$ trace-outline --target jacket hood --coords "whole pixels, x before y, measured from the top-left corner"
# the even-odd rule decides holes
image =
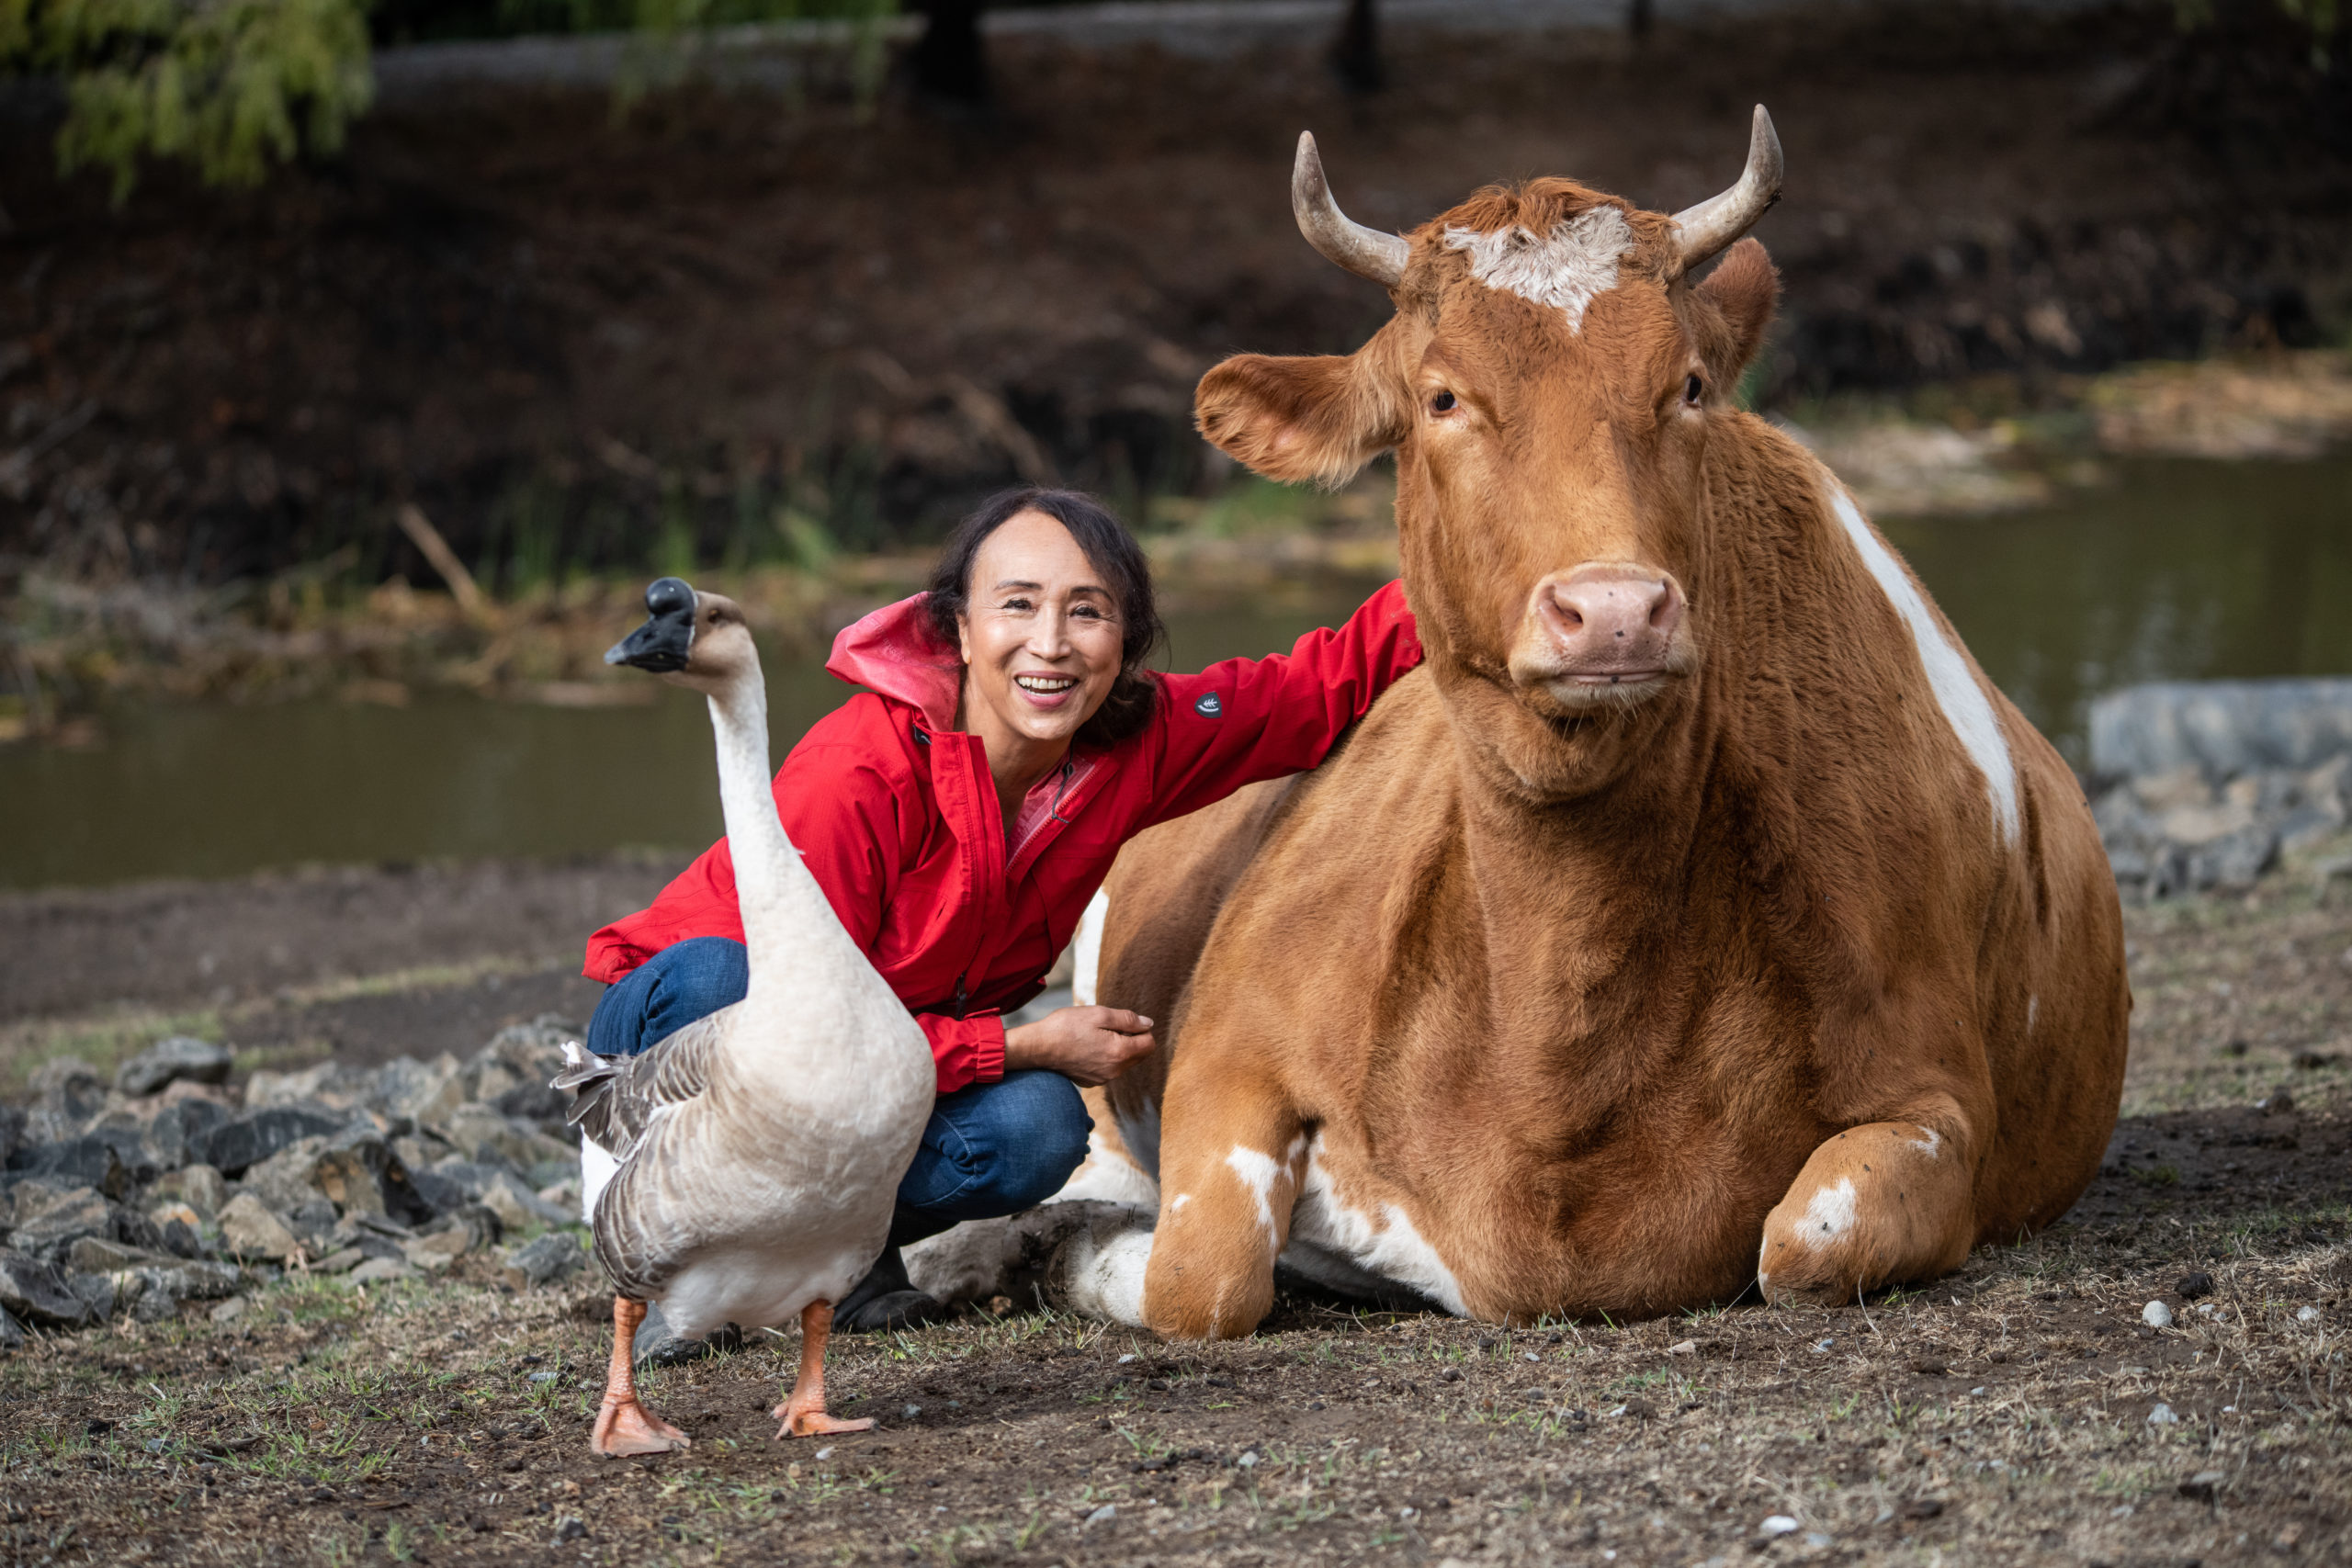
[[[936,732],[953,729],[961,690],[963,664],[958,649],[938,638],[925,612],[928,592],[920,592],[870,613],[838,634],[825,669],[836,677],[917,708]]]

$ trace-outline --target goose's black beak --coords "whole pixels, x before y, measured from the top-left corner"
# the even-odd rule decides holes
[[[673,672],[686,667],[694,632],[695,592],[681,579],[667,576],[653,582],[645,592],[649,621],[604,654],[606,664],[625,664],[657,673]]]

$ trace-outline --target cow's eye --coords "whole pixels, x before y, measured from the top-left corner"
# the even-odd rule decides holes
[[[1704,389],[1701,378],[1694,373],[1686,377],[1683,390],[1683,400],[1686,405],[1696,407],[1700,402]]]
[[[1433,412],[1441,414],[1450,412],[1457,406],[1457,400],[1450,390],[1441,390],[1431,398],[1430,406]]]

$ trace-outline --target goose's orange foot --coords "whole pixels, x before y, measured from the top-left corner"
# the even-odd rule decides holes
[[[595,1451],[608,1458],[662,1453],[689,1448],[692,1440],[680,1430],[653,1416],[633,1396],[619,1400],[608,1398],[600,1408],[591,1441]]]
[[[854,1433],[872,1429],[876,1425],[875,1418],[840,1419],[827,1414],[821,1404],[802,1407],[789,1399],[770,1413],[782,1423],[776,1435],[778,1439],[793,1437]]]

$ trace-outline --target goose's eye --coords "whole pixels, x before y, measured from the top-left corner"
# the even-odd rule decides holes
[[[1683,400],[1687,406],[1698,406],[1702,395],[1703,386],[1699,375],[1693,374],[1686,377],[1683,390]]]
[[[1450,390],[1441,390],[1431,398],[1430,407],[1434,413],[1442,414],[1453,411],[1457,405],[1457,400]]]

